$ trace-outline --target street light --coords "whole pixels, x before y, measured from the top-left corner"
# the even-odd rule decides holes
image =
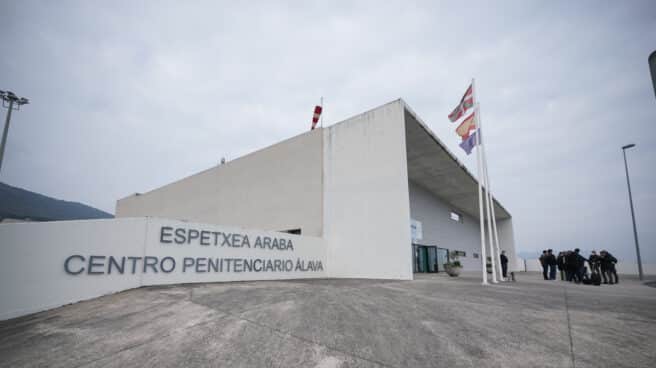
[[[652,81],[653,86],[655,95],[656,95],[656,50],[649,55],[648,60]]]
[[[643,272],[640,253],[638,238],[635,219],[634,209],[632,200],[632,196],[627,163],[626,156],[626,150],[636,146],[634,144],[629,144],[622,147],[625,166],[625,169],[627,182],[629,197],[631,213],[633,226],[634,238],[636,249],[639,277],[642,282],[643,279]]]
[[[2,100],[2,106],[8,109],[6,117],[2,138],[0,145],[0,170],[1,170],[5,147],[8,133],[12,110],[20,110],[20,106],[29,103],[29,101],[27,98],[21,97],[16,96],[13,92],[9,91],[4,91],[0,90],[0,97]]]

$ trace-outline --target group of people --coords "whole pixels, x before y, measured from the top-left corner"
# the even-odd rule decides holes
[[[580,283],[589,283],[599,285],[602,281],[603,277],[603,284],[615,284],[619,282],[616,269],[617,259],[608,252],[603,250],[598,254],[593,250],[588,258],[579,254],[580,250],[577,248],[572,251],[561,251],[556,257],[552,249],[544,250],[542,255],[539,259],[543,270],[543,276],[545,280],[555,280],[557,271],[560,271],[561,280],[566,281]],[[589,269],[585,266],[587,262]]]

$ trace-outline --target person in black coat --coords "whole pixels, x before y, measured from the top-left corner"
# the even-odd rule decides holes
[[[580,252],[579,248],[575,248],[574,252],[576,256],[576,263],[575,270],[577,278],[577,283],[583,282],[583,278],[585,273],[585,265],[586,259],[578,253]]]
[[[548,249],[547,252],[546,262],[548,266],[549,270],[549,280],[555,280],[556,278],[556,271],[557,261],[552,249]]]
[[[565,281],[565,252],[560,251],[556,259],[557,261],[557,265],[559,272],[560,270],[561,281]]]
[[[601,268],[602,276],[605,284],[609,283],[612,284],[619,282],[616,270],[615,264],[617,263],[617,259],[611,255],[611,254],[604,250],[600,251]]]
[[[566,280],[570,282],[573,281],[577,281],[577,266],[578,262],[576,253],[572,251],[567,251],[565,255],[565,264],[566,276]]]
[[[588,259],[588,263],[590,267],[591,273],[595,273],[600,274],[600,265],[601,261],[599,255],[597,255],[596,251],[593,250],[590,255]]]
[[[506,255],[505,256],[505,251],[502,250],[500,256],[500,260],[502,271],[502,277],[505,278],[507,277],[507,272],[508,266],[507,268],[508,263],[508,259]]]
[[[543,270],[543,276],[544,280],[548,280],[548,264],[546,260],[547,256],[547,251],[545,250],[543,250],[543,252],[539,259],[540,262]]]

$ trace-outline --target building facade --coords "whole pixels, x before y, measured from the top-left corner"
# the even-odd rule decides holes
[[[319,128],[143,194],[137,194],[118,200],[116,210],[116,217],[159,217],[178,220],[285,232],[323,238],[326,249],[327,273],[332,277],[347,277],[412,279],[414,272],[441,272],[450,251],[457,251],[465,270],[481,270],[478,206],[478,183],[474,177],[418,117],[403,100],[399,99],[326,128]],[[511,214],[495,199],[495,213],[499,230],[500,246],[510,258],[510,265],[516,264]]]
[[[416,272],[439,272],[447,259],[448,251],[458,251],[465,270],[481,270],[477,181],[402,100],[397,100],[329,127],[316,129],[146,193],[133,195],[118,201],[115,219],[0,224],[0,242],[4,250],[0,262],[0,321],[103,295],[143,286],[190,283],[311,278],[370,278],[411,280]],[[507,251],[511,265],[516,264],[511,215],[495,200],[501,248]]]

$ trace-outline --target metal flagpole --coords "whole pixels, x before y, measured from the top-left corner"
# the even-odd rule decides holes
[[[482,187],[481,162],[481,158],[480,147],[477,147],[478,190],[479,202],[479,209],[481,246],[482,268],[482,275],[483,279],[482,283],[486,285],[488,284],[487,279],[487,260],[485,240],[484,231],[484,227],[483,200]],[[476,141],[478,146],[480,143],[480,138],[477,133]],[[475,113],[479,113],[476,110]]]
[[[497,263],[498,256],[497,252],[494,247],[493,236],[493,228],[491,212],[491,206],[490,204],[491,200],[488,188],[488,181],[486,176],[485,178],[485,183],[486,205],[487,224],[488,234],[488,241],[490,250],[490,254],[492,275],[492,282],[497,284],[498,280],[497,270],[501,268]],[[483,168],[484,174],[485,177],[486,170],[487,169]],[[484,153],[481,154],[484,155]]]
[[[487,204],[489,208],[487,213],[488,217],[488,228],[490,231],[489,237],[491,252],[491,259],[493,274],[496,274],[495,269],[498,269],[499,275],[498,279],[504,282],[500,258],[500,251],[494,203],[489,176],[486,151],[484,143],[481,138],[482,163],[484,172],[486,193]],[[480,116],[480,106],[479,108],[479,123],[481,124],[479,132],[482,136],[482,120]],[[495,239],[493,243],[492,237]]]
[[[494,201],[492,193],[491,188],[487,163],[487,159],[486,152],[483,145],[483,164],[485,169],[486,183],[486,187],[490,194],[490,202],[492,218],[493,232],[497,258],[497,264],[499,272],[499,280],[505,281],[502,272],[501,262],[500,258],[501,252],[499,244],[497,227],[495,211]]]
[[[483,171],[483,180],[485,187],[485,196],[487,223],[487,229],[488,241],[490,249],[491,266],[492,274],[492,283],[497,283],[496,266],[496,258],[493,241],[493,231],[491,215],[491,197],[487,173],[487,169],[485,157],[484,144],[481,137],[482,133],[482,122],[480,110],[480,104],[478,104],[477,119],[477,125],[478,131],[477,135],[480,145],[478,148],[481,152]]]
[[[482,187],[481,179],[482,181],[481,168],[481,152],[480,147],[477,147],[477,158],[478,187],[479,209],[479,221],[480,229],[482,273],[482,285],[488,285],[487,276],[486,257],[487,259],[486,252],[484,230],[483,208]],[[476,104],[474,111],[475,114],[478,114],[478,105],[476,95],[475,80],[472,78],[472,92],[474,100]],[[476,140],[477,146],[480,144],[480,135],[477,133]],[[478,120],[478,115],[476,117]]]
[[[321,123],[320,124],[322,129],[323,127],[323,118],[324,114],[323,107],[323,96],[321,96],[320,102],[321,110],[322,108],[320,119],[321,119]]]

